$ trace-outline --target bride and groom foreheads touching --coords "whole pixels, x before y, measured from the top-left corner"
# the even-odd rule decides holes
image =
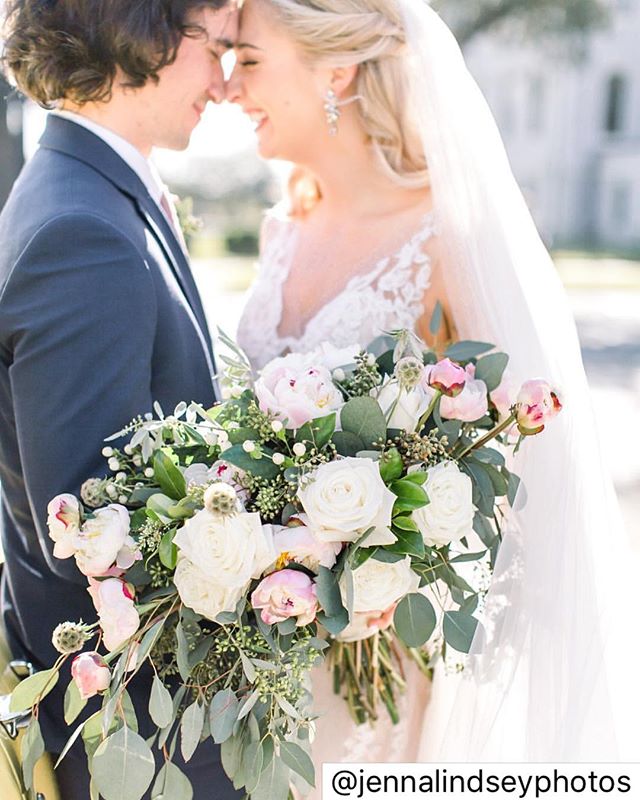
[[[533,362],[540,373],[572,387],[572,410],[580,425],[558,424],[541,471],[533,458],[523,478],[530,498],[510,540],[517,549],[522,528],[528,566],[480,667],[481,693],[470,680],[449,709],[438,704],[451,690],[429,693],[416,665],[405,663],[405,707],[398,725],[382,717],[375,726],[356,726],[331,688],[328,670],[314,669],[314,696],[320,715],[313,745],[314,762],[442,760],[607,758],[613,738],[605,708],[589,716],[567,713],[558,724],[557,707],[582,709],[582,702],[566,703],[568,693],[596,702],[603,696],[590,690],[603,662],[595,610],[580,601],[595,593],[590,558],[611,518],[602,492],[582,490],[586,480],[603,486],[607,480],[592,459],[591,416],[574,326],[551,263],[512,175],[495,123],[446,26],[422,0],[249,0],[240,7],[218,1],[10,0],[5,3],[4,68],[19,90],[51,111],[38,151],[23,169],[0,216],[0,465],[3,547],[2,607],[5,632],[12,652],[41,670],[56,660],[49,633],[73,611],[76,618],[96,620],[84,577],[70,560],[55,559],[47,526],[47,505],[53,496],[78,492],[85,477],[104,473],[101,450],[104,439],[157,402],[166,410],[186,398],[210,407],[218,398],[215,354],[201,298],[194,282],[172,199],[149,159],[153,147],[184,149],[208,102],[236,102],[255,122],[259,153],[294,164],[284,199],[264,216],[259,272],[238,326],[238,340],[256,369],[283,352],[312,350],[327,340],[339,347],[369,343],[382,331],[411,329],[438,351],[459,335],[508,348],[516,375],[528,375]],[[179,751],[173,759],[188,776],[196,799],[239,797],[222,769],[220,748],[207,738],[186,765]],[[73,800],[89,797],[89,777],[81,746],[76,743],[56,770],[62,798]],[[60,754],[66,741],[61,680],[38,708],[47,751]],[[491,666],[504,663],[511,676],[556,674],[546,660],[559,653],[558,676],[572,674],[572,682],[533,681],[526,692],[505,691],[502,673],[491,680]],[[571,634],[572,648],[532,646],[550,638],[550,616],[539,602],[540,573],[554,590],[553,630],[560,643]],[[147,708],[151,676],[129,686],[141,729],[151,730]],[[515,720],[517,703],[518,738],[500,727],[502,707]],[[237,63],[225,82],[221,58],[233,48]],[[429,323],[439,301],[445,322],[433,334]],[[584,569],[570,570],[576,551],[584,560]],[[547,558],[561,544],[567,558]]]

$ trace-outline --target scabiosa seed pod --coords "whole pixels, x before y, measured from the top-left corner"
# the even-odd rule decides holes
[[[90,478],[81,485],[81,498],[84,504],[91,508],[97,508],[103,505],[105,499],[104,488],[104,481],[98,478]]]
[[[210,513],[225,516],[229,516],[235,514],[238,510],[238,497],[236,492],[233,487],[226,483],[222,482],[215,482],[206,489],[203,499],[205,507]]]
[[[421,381],[424,371],[424,365],[420,360],[412,356],[408,356],[399,360],[395,367],[395,375],[401,387],[407,391],[413,390]]]
[[[54,630],[52,636],[52,643],[55,649],[60,653],[64,655],[68,655],[80,651],[91,637],[84,624],[66,621],[58,625]]]

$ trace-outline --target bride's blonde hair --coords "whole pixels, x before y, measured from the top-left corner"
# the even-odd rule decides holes
[[[357,104],[362,123],[381,168],[394,182],[409,189],[429,186],[428,170],[420,134],[412,118],[407,73],[404,57],[407,45],[397,0],[263,0],[275,11],[276,20],[289,34],[307,62],[335,67],[359,65],[353,92],[361,97]],[[298,167],[293,171],[289,184],[291,210],[294,215],[304,214],[320,197],[319,188],[311,175],[303,168]]]

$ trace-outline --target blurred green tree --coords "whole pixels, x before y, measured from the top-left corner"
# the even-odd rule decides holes
[[[462,47],[477,35],[498,28],[523,34],[528,38],[543,36],[547,37],[580,36],[606,25],[610,17],[611,0],[434,0],[433,5],[441,13],[453,30]]]

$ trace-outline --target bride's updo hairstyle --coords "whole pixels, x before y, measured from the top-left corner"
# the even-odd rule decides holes
[[[359,65],[352,93],[361,97],[356,103],[363,126],[382,170],[395,182],[408,188],[426,187],[430,181],[421,137],[410,112],[411,106],[405,58],[407,48],[400,10],[396,0],[263,0],[275,11],[276,20],[291,37],[307,62],[333,67]],[[304,214],[319,199],[319,189],[310,175],[303,168],[296,168],[291,176],[289,187],[293,215]]]

